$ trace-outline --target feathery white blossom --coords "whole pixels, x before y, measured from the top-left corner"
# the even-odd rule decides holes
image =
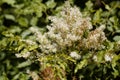
[[[93,58],[94,61],[97,61],[98,59],[96,55],[94,55]]]
[[[112,61],[113,57],[113,55],[107,54],[105,54],[104,59],[105,57],[105,61]]]
[[[20,57],[27,58],[32,54],[29,52],[21,54],[20,53],[16,54],[15,53],[16,57]]]
[[[89,48],[99,49],[103,49],[105,47],[101,44],[106,40],[105,33],[102,31],[104,30],[104,26],[103,25],[93,31],[90,32],[87,39],[85,40],[86,44],[86,47]]]
[[[75,5],[73,8],[67,0],[63,9],[60,14],[60,16],[50,16],[49,19],[50,19],[52,23],[51,24],[47,26],[48,32],[45,32],[43,35],[36,27],[36,29],[33,27],[29,29],[35,34],[36,38],[36,40],[40,43],[39,48],[41,49],[42,53],[53,53],[62,52],[63,50],[72,54],[71,55],[71,56],[78,55],[77,54],[72,52],[73,50],[71,48],[77,49],[78,51],[83,48],[91,49],[91,48],[96,50],[101,49],[105,46],[101,44],[106,40],[106,39],[105,35],[103,31],[104,30],[104,26],[103,25],[98,28],[97,28],[94,30],[91,29],[93,28],[89,17],[83,17],[80,11]],[[85,33],[87,33],[89,34],[85,37],[84,38]]]
[[[72,51],[70,54],[71,57],[76,59],[80,59],[81,57],[76,51]]]

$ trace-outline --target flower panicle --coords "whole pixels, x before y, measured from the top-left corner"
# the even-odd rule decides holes
[[[36,38],[36,40],[40,43],[39,46],[41,53],[55,53],[64,52],[62,51],[69,53],[67,52],[71,53],[73,50],[71,49],[74,49],[78,51],[82,49],[82,48],[91,49],[97,50],[101,49],[105,48],[104,47],[103,43],[106,39],[105,35],[103,31],[105,27],[106,26],[102,25],[94,30],[92,30],[93,27],[89,17],[83,17],[81,12],[80,12],[79,8],[75,6],[73,7],[71,7],[70,3],[67,1],[66,1],[63,9],[60,14],[60,16],[50,16],[49,19],[50,19],[52,23],[51,24],[47,26],[48,32],[46,32],[43,34],[34,27],[30,28],[31,31],[35,34]],[[85,34],[85,33],[87,33],[86,37]]]

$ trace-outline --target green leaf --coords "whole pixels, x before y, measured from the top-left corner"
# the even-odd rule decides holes
[[[115,41],[119,41],[120,40],[120,36],[116,36],[112,39]]]
[[[120,30],[116,30],[116,33],[120,33]]]
[[[102,9],[99,9],[99,11],[98,9],[94,15],[93,19],[93,23],[99,23],[101,21],[101,17]]]
[[[115,17],[113,16],[109,18],[110,21],[114,23],[115,19]]]
[[[30,75],[20,72],[16,74],[15,75],[12,79],[13,80],[29,80]]]
[[[30,22],[31,25],[34,26],[37,24],[38,18],[34,17],[33,17]]]
[[[112,63],[112,67],[114,71],[114,72],[111,73],[114,75],[115,79],[119,74],[118,70],[114,67],[116,67],[118,63],[116,62],[120,59],[120,55],[114,55],[113,59],[111,65]]]
[[[85,4],[88,9],[88,10],[92,9],[93,5],[94,4],[90,1],[89,1]]]
[[[23,30],[18,26],[11,26],[9,31],[12,33],[19,33]]]
[[[26,18],[20,17],[18,20],[18,22],[21,26],[26,27],[28,27],[28,20]]]
[[[110,11],[111,9],[109,5],[105,5],[105,8]]]
[[[42,15],[42,10],[37,10],[36,13],[37,17],[41,17],[43,14]]]
[[[5,72],[3,72],[1,77],[0,75],[0,80],[9,80]]]
[[[14,16],[9,14],[5,14],[4,16],[6,17],[4,18],[15,21],[15,17]]]
[[[7,4],[13,5],[15,2],[15,0],[1,0],[5,3],[9,3]]]
[[[56,2],[55,4],[54,0],[48,0],[46,3],[47,7],[50,8],[54,8],[56,6]]]
[[[5,53],[4,52],[0,52],[0,61],[4,59],[5,57]]]
[[[103,62],[104,58],[104,56],[105,52],[103,51],[101,51],[97,53],[97,62],[99,63]]]
[[[25,44],[20,44],[20,45],[17,49],[18,52],[25,47]]]
[[[29,47],[28,48],[29,51],[34,50],[39,47],[37,45],[33,45]]]
[[[31,32],[30,30],[26,30],[21,33],[22,38],[26,38]]]
[[[113,9],[120,8],[120,1],[115,2],[117,1],[112,1],[112,3],[110,3],[110,7],[111,5]]]
[[[112,32],[113,32],[113,27],[111,26],[107,26],[107,29]]]
[[[80,69],[81,69],[87,65],[88,64],[88,60],[86,59],[83,60],[79,63],[77,65],[75,69],[75,73]]]
[[[58,61],[59,66],[64,70],[65,70],[66,66],[62,63]]]
[[[26,61],[21,63],[16,67],[21,68],[31,65],[31,62],[30,61]]]
[[[2,32],[3,35],[7,37],[11,37],[15,36],[11,33],[7,31]]]

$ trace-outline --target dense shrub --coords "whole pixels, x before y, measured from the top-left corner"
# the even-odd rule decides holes
[[[120,10],[120,1],[112,1],[110,2],[106,0],[101,1],[99,0],[93,1],[95,0],[87,0],[83,1],[83,0],[77,2],[77,0],[71,0],[65,2],[61,0],[62,1],[52,0],[43,0],[45,1],[39,0],[2,0],[0,3],[0,62],[1,60],[0,67],[0,80],[18,80],[16,79],[25,80],[30,80],[28,79],[38,80],[89,80],[87,79],[94,80],[105,80],[118,79],[120,74],[120,62],[119,64],[120,57],[120,53],[119,55],[120,49]]]

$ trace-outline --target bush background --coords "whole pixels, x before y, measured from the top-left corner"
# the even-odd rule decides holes
[[[22,45],[23,46],[27,48],[26,44],[22,43],[20,43],[19,39],[31,39],[35,37],[30,35],[32,34],[31,31],[30,32],[29,27],[37,27],[42,30],[45,31],[46,31],[46,25],[48,25],[50,23],[48,19],[48,16],[55,15],[60,12],[61,8],[61,7],[64,3],[64,0],[1,0],[0,3],[0,80],[24,80],[33,79],[27,74],[27,70],[35,71],[39,70],[40,66],[37,62],[33,63],[23,58],[16,58],[15,53],[17,53],[21,51],[22,50],[20,47],[20,50],[16,49],[17,47]],[[120,1],[118,0],[70,0],[71,4],[73,5],[77,5],[80,9],[84,16],[90,16],[92,20],[92,23],[95,29],[96,28],[100,25],[105,23],[106,27],[105,31],[107,38],[112,42],[110,43],[115,42],[120,40]],[[119,79],[120,75],[119,52],[120,50],[118,49],[116,53],[118,56],[118,62],[115,63],[116,71],[112,76],[111,72],[114,71],[111,67],[111,65],[107,64],[99,65],[99,68],[94,70],[92,76],[97,75],[101,80],[106,79],[104,80],[115,79]],[[83,75],[86,75],[86,76],[85,80],[89,79],[89,77],[87,75],[89,75],[89,68],[94,68],[96,65],[91,64],[90,67],[83,69]],[[102,73],[101,71],[102,68]],[[110,70],[110,75],[109,73]]]

